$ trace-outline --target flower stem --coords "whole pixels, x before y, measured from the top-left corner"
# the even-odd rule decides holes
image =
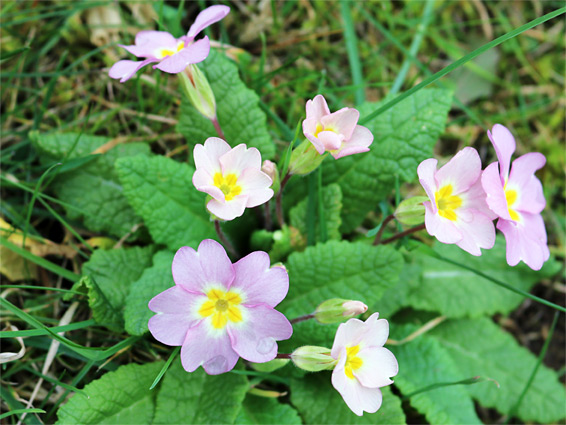
[[[308,320],[313,318],[316,316],[313,314],[306,314],[308,315],[301,316],[294,319],[290,320],[290,323],[293,324]]]
[[[374,240],[373,244],[374,246],[380,244],[382,235],[387,224],[395,218],[393,214],[391,214],[385,218]]]
[[[281,359],[291,359],[291,354],[285,353],[278,353],[276,356],[276,358]]]
[[[281,228],[283,227],[285,223],[284,218],[282,204],[282,196],[284,188],[291,176],[291,174],[287,173],[283,179],[281,180],[280,189],[277,195],[276,200],[276,213],[279,224]]]
[[[214,220],[215,229],[218,235],[220,240],[225,247],[235,258],[239,258],[238,252],[235,249],[226,236],[223,232],[221,228],[219,220]]]
[[[217,117],[215,115],[215,117],[211,119],[211,121],[218,135],[218,136],[224,140],[226,140],[226,138],[222,130],[218,121]]]
[[[267,231],[271,231],[272,229],[271,209],[271,205],[269,200],[264,205],[264,220],[265,228]]]
[[[380,243],[383,244],[387,244],[395,241],[408,235],[424,229],[425,229],[425,225],[424,223],[422,224],[414,227],[402,232],[387,239]]]

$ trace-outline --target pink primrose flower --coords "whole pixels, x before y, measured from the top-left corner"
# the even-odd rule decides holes
[[[343,108],[331,114],[326,101],[322,95],[318,95],[312,100],[308,100],[306,106],[306,118],[303,122],[303,132],[305,136],[314,146],[318,153],[322,155],[327,151],[336,159],[345,156],[369,151],[369,147],[373,141],[373,135],[370,130],[357,124],[359,117],[359,113],[356,109],[350,108]]]
[[[196,169],[192,180],[197,190],[207,193],[213,198],[207,203],[207,209],[214,215],[223,220],[231,220],[242,215],[246,207],[251,208],[262,204],[271,199],[274,193],[270,187],[272,183],[271,178],[261,170],[261,153],[255,148],[246,148],[245,144],[241,144],[232,149],[226,141],[216,137],[209,137],[203,145],[197,144],[194,149],[194,158]]]
[[[363,412],[374,413],[380,408],[382,401],[381,387],[388,386],[394,382],[389,378],[397,375],[399,369],[397,360],[391,351],[383,347],[388,337],[389,327],[387,320],[382,319],[378,320],[379,314],[374,312],[365,322],[354,318],[340,325],[337,331],[331,352],[331,357],[337,360],[337,364],[332,373],[332,385],[339,392],[350,409],[358,416],[362,416]]]
[[[168,73],[181,73],[189,64],[202,62],[208,56],[210,49],[210,43],[207,36],[195,42],[195,38],[202,30],[225,17],[231,9],[227,6],[215,5],[200,12],[186,35],[177,39],[169,33],[164,31],[140,31],[135,38],[135,44],[129,46],[119,45],[138,58],[146,58],[142,61],[122,60],[114,64],[109,71],[109,76],[114,79],[119,79],[123,83],[133,76],[140,68],[152,63],[158,63],[152,67]]]
[[[277,353],[277,341],[291,338],[292,326],[285,316],[273,308],[281,302],[288,292],[289,281],[287,272],[282,267],[271,267],[268,254],[260,251],[252,253],[232,264],[223,247],[214,240],[207,239],[201,242],[197,251],[189,247],[180,248],[173,259],[172,270],[175,286],[155,296],[149,303],[149,309],[158,313],[149,320],[149,330],[158,341],[170,346],[181,346],[181,361],[185,370],[192,373],[201,365],[207,373],[214,375],[230,371],[240,357],[252,362],[261,363],[274,359]]]
[[[481,255],[481,248],[488,249],[492,248],[495,242],[495,229],[493,223],[494,215],[487,206],[485,193],[481,184],[481,160],[476,150],[470,147],[466,147],[455,155],[451,160],[437,171],[437,159],[427,159],[418,166],[419,181],[425,190],[430,200],[423,203],[425,207],[425,224],[427,232],[443,243],[454,244],[473,255],[477,256]]]
[[[546,161],[545,156],[535,152],[525,154],[516,159],[510,168],[511,157],[516,147],[514,137],[504,125],[496,124],[488,135],[494,146],[497,155],[498,161],[491,164],[484,171],[481,179],[483,188],[487,194],[487,203],[490,209],[499,217],[497,227],[505,236],[507,249],[506,254],[508,265],[515,266],[522,260],[532,269],[539,270],[550,255],[547,243],[547,236],[544,222],[540,213],[545,207],[546,203],[541,182],[535,177],[535,171],[543,167]]]

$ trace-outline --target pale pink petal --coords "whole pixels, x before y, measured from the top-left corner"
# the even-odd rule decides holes
[[[213,176],[216,172],[221,172],[221,168],[219,158],[223,155],[231,150],[230,145],[222,139],[217,137],[210,137],[205,141],[204,145],[198,144],[195,147],[193,153],[194,160],[197,170],[201,169]]]
[[[425,226],[427,231],[431,236],[435,236],[440,242],[447,244],[453,244],[462,240],[462,235],[451,220],[442,217],[432,211],[431,202],[428,201],[423,203],[425,207]]]
[[[261,171],[261,155],[258,149],[254,148],[246,148],[246,144],[240,144],[221,156],[219,159],[222,169],[223,174],[234,173],[239,176],[246,168],[254,168]]]
[[[483,214],[493,220],[498,217],[489,207],[486,200],[487,199],[487,195],[483,188],[482,184],[481,179],[478,179],[467,192],[463,193],[459,195],[462,200],[461,209],[473,209]]]
[[[340,110],[325,116],[321,118],[321,122],[325,130],[333,131],[344,136],[344,140],[350,139],[359,119],[359,113],[356,109],[350,108],[344,108]]]
[[[353,374],[363,386],[370,388],[374,388],[386,386],[394,383],[390,378],[397,375],[399,368],[397,360],[391,351],[383,347],[364,348],[358,353],[358,357],[362,360],[362,365],[357,369],[353,370]]]
[[[225,200],[225,196],[223,192],[217,187],[213,185],[213,179],[207,172],[202,169],[197,169],[193,175],[192,181],[195,187],[199,191],[204,192],[210,195],[214,198],[218,200],[223,202]]]
[[[304,133],[305,137],[312,143],[317,152],[321,155],[325,153],[325,147],[321,140],[316,137],[312,134],[308,133]]]
[[[304,120],[303,121],[302,126],[305,137],[312,136],[310,137],[317,138],[313,135],[316,133],[317,121],[313,118],[309,118]]]
[[[273,197],[273,191],[270,187],[272,183],[272,179],[266,174],[260,170],[253,168],[248,168],[242,173],[238,179],[238,184],[242,186],[242,191],[249,196],[246,207],[251,208],[263,204]]]
[[[475,256],[481,256],[481,248],[486,249],[491,249],[495,242],[495,227],[492,219],[477,211],[470,210],[466,210],[467,214],[471,214],[471,218],[465,221],[458,219],[455,223],[463,238],[456,244],[462,249]]]
[[[132,77],[138,70],[145,66],[149,64],[157,61],[157,59],[147,59],[139,62],[128,60],[122,60],[116,63],[110,68],[109,73],[110,78],[116,79],[120,79],[121,84],[126,81]]]
[[[190,327],[194,325],[195,321],[188,318],[186,314],[156,314],[149,319],[148,324],[148,328],[153,337],[158,341],[169,346],[181,346],[186,337],[187,332]]]
[[[373,313],[365,322],[365,332],[361,335],[357,335],[357,338],[362,338],[362,347],[380,347],[384,345],[389,335],[389,324],[387,320],[383,319],[379,319],[379,313]]]
[[[362,337],[366,334],[367,330],[364,322],[356,318],[352,318],[346,322],[340,324],[336,333],[331,351],[331,355],[334,359],[338,359],[341,351],[347,346],[353,346],[358,344]]]
[[[495,148],[500,168],[500,177],[502,185],[506,182],[509,172],[511,157],[516,148],[515,139],[509,130],[504,126],[500,124],[495,124],[491,132],[488,130],[487,134]]]
[[[487,167],[483,172],[481,178],[482,186],[486,193],[486,201],[490,209],[498,216],[507,220],[511,219],[508,209],[508,206],[503,186],[501,182],[500,176],[498,168],[498,163],[494,162]]]
[[[513,162],[508,182],[508,187],[516,187],[519,196],[515,204],[511,208],[535,214],[540,213],[546,206],[542,185],[539,180],[535,177],[534,173],[545,165],[546,159],[542,154],[533,152],[525,154],[518,158]]]
[[[306,119],[313,119],[317,122],[320,122],[323,116],[330,114],[329,108],[325,99],[322,95],[318,95],[312,100],[308,100],[306,104]]]
[[[235,272],[235,278],[231,286],[242,290],[245,295],[245,303],[250,305],[262,303],[266,304],[271,307],[274,307],[282,301],[288,292],[289,284],[289,279],[287,271],[281,267],[274,267],[270,268],[270,256],[266,253],[261,251],[257,251],[249,254],[241,259],[233,265]]]
[[[210,329],[205,319],[195,326],[190,328],[182,345],[181,352],[181,361],[184,369],[189,372],[195,371],[198,367],[202,365],[206,372],[211,375],[215,375],[227,372],[233,369],[239,357],[233,349],[227,332],[220,332]]]
[[[550,254],[547,244],[547,237],[544,222],[540,214],[520,213],[520,223],[500,219],[497,224],[497,228],[505,235],[507,250],[507,263],[512,266],[517,265],[522,259],[532,270],[540,270],[545,261],[549,258]]]
[[[429,204],[432,212],[436,215],[437,211],[435,198],[435,194],[438,188],[435,177],[437,164],[438,160],[431,158],[421,162],[418,167],[417,170],[419,181],[431,201]]]
[[[174,36],[167,32],[163,31],[159,31],[145,30],[137,33],[135,39],[135,47],[144,49],[148,50],[152,50],[160,48],[176,49],[178,40]],[[133,52],[131,52],[137,56],[139,55]],[[127,47],[133,47],[132,45]]]
[[[228,221],[238,217],[242,216],[245,210],[247,204],[248,196],[246,195],[238,195],[231,200],[223,202],[215,199],[210,200],[207,204],[207,209],[213,214],[220,219]]]
[[[262,304],[253,306],[246,306],[246,315],[247,319],[243,325],[228,324],[228,333],[234,350],[243,358],[251,362],[262,363],[272,360],[276,357],[278,347],[276,341],[285,340],[291,337],[293,330],[291,325],[287,318],[281,313],[265,305]]]
[[[321,131],[318,135],[318,139],[324,147],[325,151],[337,150],[341,147],[342,143],[345,139],[343,135],[335,133],[331,131]]]
[[[481,160],[478,153],[474,148],[466,147],[460,151],[446,164],[438,170],[435,176],[439,189],[451,183],[453,189],[452,194],[456,195],[467,190],[480,178],[481,172]]]
[[[349,155],[366,152],[369,151],[369,146],[372,144],[374,137],[370,130],[365,127],[357,125],[354,130],[350,139],[343,142],[341,149],[337,152],[331,152],[331,155],[336,159]]]
[[[170,56],[165,57],[160,63],[153,67],[168,73],[177,73],[181,72],[190,64],[198,63],[207,58],[210,50],[210,43],[208,37],[205,37],[182,49],[181,51]]]
[[[211,239],[206,239],[199,244],[198,252],[189,247],[183,247],[178,250],[173,260],[172,267],[173,278],[176,284],[181,286],[185,290],[196,293],[203,293],[207,284],[213,283],[220,284],[227,288],[230,286],[234,277],[234,273],[231,262],[221,244]]]
[[[230,12],[230,8],[228,6],[220,5],[215,5],[207,8],[200,12],[188,31],[187,35],[191,40],[203,30],[209,26],[221,20]]]

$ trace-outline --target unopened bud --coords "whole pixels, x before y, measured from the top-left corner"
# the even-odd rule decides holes
[[[296,349],[291,355],[291,359],[296,366],[304,370],[312,372],[316,372],[324,370],[333,369],[335,366],[337,361],[331,357],[331,350],[325,347],[313,346],[304,346]]]
[[[417,197],[413,197],[403,200],[398,206],[394,214],[397,221],[406,226],[415,226],[424,223],[425,215],[425,208],[422,202],[428,201],[430,198],[423,196],[419,196]]]
[[[261,170],[271,178],[272,182],[271,189],[276,193],[280,190],[280,179],[276,164],[269,160],[264,160]]]
[[[336,298],[325,301],[318,306],[315,311],[314,316],[319,323],[326,324],[339,323],[355,316],[366,312],[368,308],[365,304],[359,301],[340,299]]]
[[[181,78],[181,85],[192,104],[200,113],[210,120],[216,119],[216,106],[215,97],[206,77],[198,67],[196,64],[189,64],[185,70],[179,74]]]
[[[306,140],[292,151],[289,166],[289,174],[304,175],[308,174],[317,168],[322,162],[326,156],[326,154],[322,155],[318,153],[311,142]]]

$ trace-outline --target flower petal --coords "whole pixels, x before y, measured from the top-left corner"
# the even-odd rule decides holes
[[[285,340],[291,337],[293,330],[291,324],[283,314],[265,305],[257,305],[255,306],[246,308],[246,314],[247,318],[246,323],[240,326],[228,325],[228,331],[233,349],[243,358],[249,361],[260,363],[266,362],[274,359],[277,353],[277,340]]]
[[[217,187],[213,185],[213,178],[207,172],[202,169],[197,169],[193,175],[192,181],[195,187],[199,191],[204,192],[210,195],[214,198],[220,201],[224,201],[225,197],[224,193]]]
[[[177,73],[181,72],[190,64],[202,62],[209,55],[210,49],[210,43],[208,37],[206,37],[189,45],[177,53],[174,54],[165,58],[158,64],[153,67],[168,73]]]
[[[331,114],[326,101],[324,97],[320,94],[316,96],[312,100],[308,100],[306,104],[306,119],[314,119],[318,123],[321,121],[322,117]]]
[[[535,177],[534,173],[545,165],[546,161],[545,156],[539,153],[534,152],[525,154],[513,161],[510,176],[508,182],[508,187],[513,186],[517,188],[520,195],[517,203],[513,205],[513,209],[518,209],[518,210],[536,214],[540,213],[545,207],[546,203],[541,182]]]
[[[359,113],[356,109],[350,108],[344,108],[321,118],[321,122],[325,130],[329,130],[344,136],[343,140],[347,140],[350,139],[359,119]]]
[[[446,164],[437,171],[435,176],[438,187],[441,188],[449,184],[453,186],[452,194],[456,195],[466,191],[481,177],[481,160],[478,153],[474,148],[466,147],[460,151]]]
[[[157,59],[147,59],[139,62],[128,60],[122,60],[116,63],[110,68],[109,73],[110,78],[116,79],[120,79],[121,84],[126,81],[132,77],[138,70],[145,66],[149,64],[157,61]]]
[[[323,146],[325,151],[331,151],[340,149],[341,146],[344,139],[344,136],[331,131],[321,131],[318,135],[318,140]]]
[[[437,164],[438,160],[431,158],[421,162],[417,169],[419,180],[427,195],[431,201],[430,204],[431,211],[435,214],[437,213],[437,209],[436,205],[435,194],[438,188],[435,177]]]
[[[268,254],[262,251],[257,251],[249,254],[238,261],[233,265],[235,272],[235,278],[231,286],[240,289],[245,293],[245,304],[256,304],[263,303],[273,308],[282,301],[288,292],[289,284],[289,279],[287,271],[281,267],[270,267],[270,259]]]
[[[270,187],[273,183],[271,178],[266,174],[260,170],[252,168],[247,168],[238,179],[238,184],[242,186],[243,193],[249,196],[246,207],[251,208],[263,204],[273,197],[274,193]]]
[[[246,144],[240,144],[232,149],[228,152],[220,157],[219,161],[221,165],[223,174],[234,173],[239,176],[242,172],[248,168],[253,168],[261,171],[261,155],[258,149],[254,148],[246,148]]]
[[[473,209],[483,214],[493,220],[498,217],[489,207],[486,200],[487,199],[487,195],[482,185],[481,179],[478,179],[470,189],[464,193],[458,195],[462,198],[462,202],[461,209]]]
[[[222,202],[215,199],[210,200],[207,204],[207,209],[213,214],[217,217],[223,220],[229,221],[234,219],[243,215],[247,204],[248,195],[238,195],[231,200]]]
[[[343,142],[341,148],[338,152],[331,152],[331,155],[336,159],[349,155],[366,152],[369,151],[369,146],[373,143],[374,137],[371,131],[365,127],[357,125],[354,130],[349,140]]]
[[[432,211],[431,202],[428,201],[423,203],[425,207],[425,226],[427,231],[430,235],[436,237],[441,242],[447,244],[453,244],[462,240],[462,235],[451,220],[442,217]]]
[[[510,131],[504,126],[500,124],[495,124],[491,132],[488,130],[487,134],[495,149],[499,163],[501,183],[504,185],[507,179],[512,155],[516,148],[516,143],[514,138]]]
[[[481,178],[482,186],[485,191],[487,196],[486,199],[488,206],[496,215],[507,220],[511,220],[503,186],[501,182],[500,175],[497,162],[494,162],[487,167],[483,172]]]
[[[165,31],[161,31],[145,30],[137,33],[135,39],[135,47],[140,48],[138,49],[153,50],[159,48],[163,48],[176,49],[178,41],[174,36],[169,33]],[[131,52],[137,56],[139,55],[131,51]],[[134,47],[132,46],[126,46],[129,47]]]
[[[353,371],[353,375],[357,378],[364,387],[373,388],[386,386],[394,383],[390,378],[397,375],[399,368],[397,360],[391,351],[383,347],[374,347],[370,348],[362,348],[357,356],[362,360],[362,366]]]
[[[221,167],[219,159],[220,157],[231,150],[230,145],[222,139],[217,137],[210,137],[205,141],[204,145],[198,144],[195,147],[193,153],[194,160],[197,170],[201,169],[213,176],[217,172],[221,172]]]
[[[235,365],[239,357],[237,353],[232,349],[230,339],[227,332],[211,332],[207,325],[206,321],[201,321],[200,323],[189,329],[181,349],[181,361],[184,369],[189,372],[195,371],[198,367],[202,365],[206,372],[211,375],[216,375],[230,371]]]
[[[490,249],[494,246],[495,240],[495,227],[492,219],[479,212],[470,209],[466,212],[471,215],[471,218],[464,220],[458,220],[454,223],[462,235],[462,239],[456,244],[462,249],[475,256],[481,256],[481,248],[486,249]]]
[[[374,313],[364,322],[355,318],[350,319],[345,323],[340,324],[337,331],[331,351],[331,355],[334,359],[338,359],[339,354],[344,347],[358,345],[363,340],[364,347],[376,347],[383,346],[388,338],[389,330],[389,326],[387,321],[383,319],[379,319],[379,313]]]
[[[230,8],[228,6],[220,5],[215,5],[207,8],[200,12],[191,26],[187,34],[187,35],[191,40],[203,30],[209,26],[221,20],[230,12]]]

